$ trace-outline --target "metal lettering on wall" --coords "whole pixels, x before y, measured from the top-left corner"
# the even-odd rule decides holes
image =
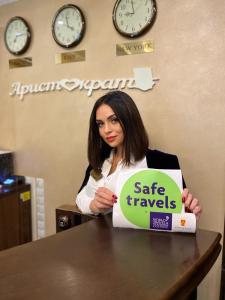
[[[85,61],[85,50],[81,50],[79,51],[75,51],[71,52],[61,53],[55,55],[55,64],[61,64],[75,62]]]
[[[104,90],[125,89],[137,89],[143,91],[151,90],[159,79],[154,77],[153,76],[151,68],[146,67],[144,68],[133,68],[133,77],[124,78],[124,77],[108,79],[91,79],[69,78],[71,79],[65,78],[55,81],[43,82],[39,83],[23,84],[18,81],[12,83],[11,88],[10,96],[17,96],[22,101],[27,94],[32,94],[65,90],[71,92],[77,90],[81,91],[86,89],[87,93],[87,96],[92,96],[93,92],[100,89]]]
[[[23,57],[25,58],[10,59],[9,62],[9,67],[10,69],[15,68],[27,67],[32,66],[32,58],[30,57]]]
[[[149,53],[154,51],[153,42],[149,40],[145,40],[147,41],[138,42],[134,42],[118,44],[116,46],[116,54],[117,56],[128,55],[138,54]]]

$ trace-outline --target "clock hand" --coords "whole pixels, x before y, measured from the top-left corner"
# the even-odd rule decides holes
[[[69,28],[73,31],[74,31],[74,27],[72,26],[68,26],[68,28]]]
[[[68,28],[68,17],[66,15],[65,19],[66,17],[66,25]]]
[[[19,36],[26,35],[26,33],[16,33],[16,36],[19,37]]]
[[[26,35],[26,33],[16,33],[15,37],[13,41],[15,43],[17,39],[17,37],[19,37],[23,35]]]
[[[131,0],[132,12],[128,12],[128,11],[125,13],[124,14],[126,17],[129,16],[133,15],[135,13],[133,0]]]
[[[123,14],[126,16],[126,17],[133,14],[134,13],[127,12]]]
[[[133,0],[131,0],[132,10],[132,14],[136,13],[135,12],[133,2]]]
[[[66,24],[67,28],[69,28],[73,31],[74,31],[74,27],[69,25],[68,18],[68,16],[66,16]]]

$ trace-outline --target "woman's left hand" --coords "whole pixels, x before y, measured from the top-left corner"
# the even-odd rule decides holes
[[[193,196],[189,191],[187,188],[185,188],[182,193],[182,202],[184,203],[185,207],[185,211],[187,212],[191,212],[195,214],[197,219],[198,220],[201,214],[202,210],[198,199],[193,197]]]

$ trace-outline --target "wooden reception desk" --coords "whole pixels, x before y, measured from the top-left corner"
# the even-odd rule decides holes
[[[115,300],[170,299],[183,300],[187,294],[195,288],[205,276],[214,263],[221,249],[220,241],[221,237],[220,233],[202,230],[198,230],[196,235],[188,234],[152,232],[143,230],[112,228],[111,217],[107,216],[96,219],[44,239],[0,252],[0,299],[9,300],[37,300],[54,299],[67,300],[72,299],[93,300],[98,299]]]

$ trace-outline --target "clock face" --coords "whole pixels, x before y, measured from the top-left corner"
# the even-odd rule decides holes
[[[151,28],[155,20],[156,14],[156,5],[155,0],[117,0],[117,1],[114,7],[113,14],[113,22],[115,27],[118,32],[124,36],[132,38],[137,37],[141,35]]]
[[[79,7],[76,6],[71,4],[67,4],[69,5],[65,5],[58,10],[54,18],[52,26],[52,31],[53,37],[56,42],[56,43],[65,48],[69,48],[75,46],[80,42],[84,35],[85,29],[85,21],[84,16],[82,12]]]
[[[27,23],[23,18],[19,17],[12,17],[14,18],[10,19],[6,26],[4,38],[5,38],[5,44],[9,52],[13,54],[17,55],[21,54],[25,52],[29,46],[31,38],[31,32],[29,27]]]

